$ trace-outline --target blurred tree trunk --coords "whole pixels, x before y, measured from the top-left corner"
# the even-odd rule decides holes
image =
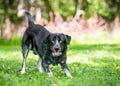
[[[74,20],[77,20],[80,16],[82,13],[81,9],[82,10],[85,10],[87,8],[88,4],[87,0],[82,0],[82,2],[78,1],[80,0],[74,0],[75,4],[75,13]],[[81,2],[81,6],[80,5]]]
[[[44,0],[45,5],[47,8],[47,12],[50,13],[48,12],[53,12],[52,8],[48,0]]]
[[[74,20],[77,20],[80,15],[80,11],[79,0],[75,0],[75,13]]]
[[[19,0],[18,5],[17,9],[18,7],[18,11],[17,16],[19,17],[23,16],[24,3],[24,0]]]
[[[5,28],[3,33],[3,37],[8,38],[6,39],[11,39],[11,27],[10,29],[11,23],[8,11],[9,1],[10,0],[4,0],[4,5],[5,17]]]
[[[108,23],[108,31],[113,31],[111,30],[117,29],[117,31],[120,27],[120,0],[106,0],[104,1],[108,4],[109,8],[112,8],[110,9],[115,8],[116,10],[115,15],[111,16],[113,17]],[[107,20],[106,18],[105,20]]]
[[[41,11],[40,6],[41,0],[37,0],[36,3],[37,1],[36,5],[35,9],[36,8],[35,12],[36,10],[35,15],[35,21],[38,21],[39,22],[41,18]]]
[[[116,15],[114,21],[114,29],[115,27],[118,31],[120,28],[120,9],[119,11]]]
[[[29,10],[30,6],[30,2],[29,4],[28,0],[24,0],[24,8],[27,10]]]
[[[86,9],[88,5],[88,1],[86,0],[82,0],[81,6],[82,4],[81,9],[84,10]]]
[[[79,8],[80,10],[79,4],[79,0],[75,0],[75,14]]]
[[[30,4],[28,0],[24,0],[24,9],[29,11],[30,7]],[[28,19],[26,15],[25,18],[26,28],[28,25]]]
[[[46,10],[48,14],[53,14],[53,17],[55,16],[54,12],[51,6],[49,0],[44,0],[44,2],[47,9]],[[54,18],[51,18],[51,16],[50,16],[50,21],[54,20]],[[51,19],[53,19],[51,20]]]

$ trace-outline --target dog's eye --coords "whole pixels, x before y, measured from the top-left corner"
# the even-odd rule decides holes
[[[58,41],[61,43],[62,43],[62,40]]]
[[[62,43],[61,39],[59,42]]]
[[[60,38],[58,39],[59,43],[62,43],[62,40]]]
[[[54,43],[56,41],[53,40],[50,42]]]

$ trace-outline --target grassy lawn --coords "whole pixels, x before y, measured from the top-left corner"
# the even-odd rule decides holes
[[[110,43],[106,42],[106,40],[105,36],[95,37],[94,38],[89,36],[84,36],[77,39],[73,39],[68,49],[68,56],[67,61],[70,71],[73,76],[73,78],[71,79],[67,78],[64,73],[61,69],[59,65],[57,66],[52,66],[51,64],[51,68],[53,73],[53,77],[49,77],[45,74],[47,73],[39,73],[37,68],[37,64],[38,56],[33,55],[33,54],[31,51],[28,56],[27,63],[26,74],[22,75],[20,73],[21,66],[22,62],[22,58],[20,41],[16,41],[18,42],[18,46],[17,43],[14,45],[12,44],[13,42],[8,45],[4,44],[0,44],[0,86],[120,86],[120,40],[116,39],[110,39]],[[99,37],[99,41],[98,39]]]

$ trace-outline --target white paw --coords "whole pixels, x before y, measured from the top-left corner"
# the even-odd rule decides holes
[[[21,74],[25,74],[25,70],[21,70]]]
[[[53,76],[52,72],[48,72],[50,73],[47,73],[49,77],[52,77]]]
[[[73,78],[71,74],[66,76],[69,78]]]
[[[73,78],[71,74],[69,73],[68,73],[65,75],[69,78]]]
[[[38,69],[41,74],[43,72],[42,69]]]

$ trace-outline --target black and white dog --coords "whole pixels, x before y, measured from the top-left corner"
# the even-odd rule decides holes
[[[23,75],[25,72],[26,64],[26,60],[29,50],[32,50],[34,54],[39,55],[38,65],[38,69],[41,73],[42,71],[42,67],[49,76],[53,75],[52,74],[52,73],[49,67],[50,64],[55,65],[56,65],[60,64],[67,77],[72,77],[68,69],[68,67],[66,63],[67,56],[66,55],[67,49],[67,45],[69,45],[71,40],[71,37],[67,35],[60,33],[51,33],[42,26],[37,24],[34,24],[32,15],[27,11],[25,11],[26,16],[27,14],[28,20],[28,26],[24,34],[22,41],[22,48],[23,60],[21,72]]]

